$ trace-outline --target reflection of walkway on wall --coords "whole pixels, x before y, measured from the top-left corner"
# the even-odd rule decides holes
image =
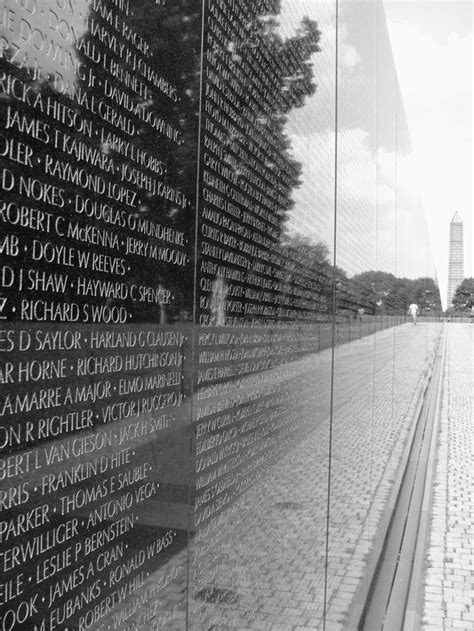
[[[437,325],[424,325],[425,328],[400,327],[338,348],[336,352],[331,505],[326,607],[326,630],[342,629],[353,598],[364,576],[367,559],[412,422],[413,413],[425,374],[426,364],[438,330]],[[221,555],[219,565],[209,564],[214,568],[213,585],[232,594],[233,601],[226,603],[207,602],[207,619],[203,618],[202,607],[191,601],[191,629],[323,629],[328,463],[328,422],[321,424],[278,463],[242,497],[238,511],[221,528],[221,540],[227,539],[227,546]],[[323,351],[319,360],[322,366],[328,359]],[[206,563],[206,556],[201,555],[201,563]]]
[[[155,617],[146,605],[131,608],[124,628],[131,631],[138,620],[147,617],[150,629],[221,631],[230,629],[297,630],[323,629],[323,618],[326,613],[326,631],[342,630],[353,599],[365,577],[366,564],[412,423],[413,415],[439,329],[437,324],[424,324],[419,327],[400,326],[337,347],[335,351],[335,385],[329,538],[326,542],[329,432],[329,421],[320,417],[306,437],[290,449],[283,449],[282,456],[243,493],[223,516],[211,536],[193,539],[189,555],[185,548],[146,579],[146,592],[155,589],[160,605]],[[332,353],[328,349],[299,361],[312,365],[315,389],[308,397],[317,397],[322,408],[328,411],[328,390]],[[166,576],[178,566],[181,577],[166,585]],[[186,587],[186,566],[189,560],[189,592]],[[326,543],[328,552],[326,578]]]
[[[474,516],[473,389],[474,361],[473,348],[474,328],[466,324],[449,324],[447,328],[448,340],[443,392],[440,435],[434,487],[431,532],[428,549],[423,610],[423,631],[442,631],[450,629],[472,630],[474,626]]]

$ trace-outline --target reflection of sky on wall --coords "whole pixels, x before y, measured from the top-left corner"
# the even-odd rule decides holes
[[[470,0],[412,0],[408,1],[384,0],[391,38],[418,166],[423,205],[429,219],[429,225],[440,283],[442,296],[446,299],[448,263],[449,224],[455,211],[459,212],[464,221],[465,235],[465,272],[469,277],[473,250],[472,241],[474,234],[472,228],[473,188],[472,184],[473,162],[473,97],[474,3]]]
[[[89,0],[78,0],[60,3],[56,0],[43,0],[36,2],[7,2],[1,30],[1,46],[8,50],[10,44],[20,42],[22,48],[12,47],[16,52],[11,62],[18,67],[34,69],[39,75],[34,79],[43,79],[50,74],[60,90],[67,83],[74,83],[82,70],[78,67],[79,61],[76,51],[77,44],[86,31],[86,21],[89,10]]]
[[[401,276],[413,277],[431,274],[426,264],[428,259],[425,221],[419,203],[416,180],[405,116],[400,96],[384,14],[378,3],[354,2],[341,2],[339,15],[338,158],[337,263],[351,275],[369,269],[380,269]],[[280,31],[285,36],[295,31],[301,18],[306,15],[318,22],[322,35],[320,44],[322,51],[314,56],[313,67],[317,89],[315,95],[307,100],[305,107],[292,112],[287,128],[295,156],[303,165],[302,185],[294,194],[295,204],[288,227],[291,232],[302,232],[315,242],[324,241],[332,251],[333,235],[335,126],[334,99],[335,55],[335,3],[312,0],[283,0]]]

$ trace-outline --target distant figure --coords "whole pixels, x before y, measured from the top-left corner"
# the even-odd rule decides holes
[[[470,324],[473,325],[474,321],[474,303],[471,307],[470,314]]]
[[[358,321],[361,323],[365,312],[364,307],[363,309],[362,307],[358,309],[357,312]]]
[[[413,324],[416,325],[417,323],[417,316],[419,308],[417,304],[415,303],[411,303],[408,309],[408,313],[411,315]]]

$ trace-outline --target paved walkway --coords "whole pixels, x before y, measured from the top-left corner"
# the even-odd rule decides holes
[[[442,631],[454,629],[474,630],[474,414],[473,410],[474,378],[474,357],[473,353],[474,327],[467,324],[448,324],[447,329],[447,352],[442,403],[441,422],[433,504],[433,511],[427,561],[424,601],[423,631]]]

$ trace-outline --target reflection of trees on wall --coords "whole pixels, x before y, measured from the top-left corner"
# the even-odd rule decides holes
[[[161,265],[158,269],[158,282],[172,285],[176,300],[174,318],[185,312],[191,313],[193,289],[192,265],[195,260],[199,266],[199,250],[194,254],[194,204],[196,191],[198,134],[203,132],[206,114],[202,110],[201,131],[199,125],[201,62],[201,4],[190,0],[173,3],[158,3],[154,0],[133,0],[129,5],[134,14],[129,17],[130,24],[150,45],[150,63],[177,89],[178,99],[174,101],[158,93],[155,99],[143,99],[142,108],[153,110],[180,131],[179,145],[150,134],[144,125],[133,140],[137,145],[160,157],[165,162],[165,173],[162,179],[176,190],[180,190],[191,201],[185,209],[165,200],[144,199],[139,212],[184,232],[186,236],[189,265],[182,269]],[[273,155],[263,155],[263,166],[269,174],[273,168],[279,184],[280,237],[282,233],[286,214],[292,204],[292,191],[299,184],[300,164],[292,158],[290,142],[284,131],[286,116],[293,108],[302,106],[306,97],[315,92],[310,58],[319,48],[320,33],[315,22],[304,18],[295,36],[285,40],[278,34],[276,17],[280,11],[280,0],[272,0],[265,3],[240,3],[246,11],[243,37],[231,34],[228,47],[221,45],[218,54],[228,58],[243,71],[238,75],[220,76],[221,81],[232,85],[232,91],[241,100],[238,110],[245,124],[243,149],[250,138],[265,148],[265,137],[270,133]],[[247,98],[260,84],[256,72],[255,52],[272,67],[272,77],[262,87],[264,100],[248,102]],[[141,266],[135,273],[142,279],[157,280],[157,265]],[[212,53],[204,31],[203,94],[206,89],[206,55]],[[234,139],[230,130],[220,144],[227,150]],[[253,165],[240,163],[240,167],[251,169]],[[286,178],[283,184],[279,175],[283,172]],[[227,18],[228,26],[233,27],[232,19]]]
[[[430,279],[420,283],[420,292],[404,279],[385,276],[347,278],[345,271],[331,267],[325,245],[310,243],[301,236],[288,237],[285,233],[286,218],[293,204],[292,194],[300,182],[301,166],[292,156],[290,139],[285,132],[288,114],[316,90],[311,59],[318,51],[321,35],[316,22],[304,18],[294,36],[284,39],[278,29],[279,0],[255,3],[235,2],[247,12],[234,32],[234,22],[228,18],[228,44],[221,43],[217,51],[204,39],[204,90],[201,95],[201,48],[202,26],[201,3],[190,0],[163,3],[152,0],[131,0],[127,24],[149,44],[148,54],[140,56],[163,82],[144,97],[124,85],[123,72],[133,75],[133,63],[123,59],[95,33],[76,27],[78,41],[69,41],[69,53],[95,76],[95,85],[90,85],[89,74],[66,77],[63,82],[54,80],[51,56],[46,63],[49,73],[39,74],[25,62],[21,68],[8,64],[9,53],[6,49],[0,67],[18,77],[28,88],[28,102],[22,102],[6,94],[2,94],[2,103],[25,115],[54,125],[64,134],[113,158],[118,170],[124,165],[137,166],[113,141],[106,142],[97,133],[89,137],[32,105],[36,94],[90,120],[95,118],[89,107],[94,96],[96,107],[100,100],[134,121],[135,133],[129,138],[116,124],[108,123],[96,115],[95,123],[119,139],[129,140],[135,148],[145,151],[161,165],[156,173],[141,169],[188,200],[185,207],[166,197],[140,191],[140,205],[132,209],[120,204],[110,203],[116,212],[107,219],[118,217],[121,212],[146,218],[185,234],[187,262],[183,265],[167,264],[133,253],[125,257],[124,247],[111,253],[125,258],[130,268],[120,281],[170,288],[176,298],[166,309],[168,322],[188,316],[192,308],[193,284],[194,245],[197,148],[201,97],[205,96],[208,55],[215,55],[223,59],[232,72],[221,74],[221,81],[230,86],[235,97],[241,125],[238,143],[243,151],[233,160],[237,185],[248,182],[250,173],[255,174],[254,152],[247,151],[250,140],[260,149],[259,174],[269,187],[278,186],[275,214],[278,218],[271,236],[272,247],[279,254],[281,263],[274,272],[279,292],[297,295],[298,288],[314,292],[313,311],[328,314],[332,307],[332,282],[336,282],[339,309],[351,309],[351,302],[383,310],[402,311],[413,300],[438,303],[437,289]],[[131,232],[121,222],[80,215],[68,208],[71,221],[103,228],[125,240]],[[136,303],[128,306],[138,320],[161,321],[162,305],[150,303]],[[141,112],[153,112],[177,135],[174,139],[154,130],[132,111],[137,106]],[[79,194],[100,205],[104,201],[102,196],[66,180],[60,182],[71,199]],[[58,146],[54,149],[54,157],[83,167],[93,175],[99,169]],[[53,151],[43,140],[29,135],[26,142],[41,159]],[[218,142],[225,154],[232,155],[236,140],[231,130],[223,129]],[[96,24],[112,34],[113,29],[107,19],[83,0],[84,7]],[[39,166],[32,169],[44,182],[55,183]],[[63,299],[78,300],[74,290],[68,285]],[[156,243],[156,239],[145,234],[138,234],[142,242]],[[116,72],[104,63],[105,54],[115,62]],[[107,180],[120,181],[118,172],[103,175]],[[81,101],[74,94],[79,87],[88,98]],[[41,261],[42,269],[54,271],[55,267]],[[114,94],[104,94],[105,81]],[[258,76],[266,67],[271,76]],[[204,128],[207,115],[203,107],[202,124]],[[112,2],[103,4],[118,13]],[[137,70],[135,76],[149,84]],[[19,172],[21,165],[8,167]],[[117,34],[117,40],[123,43],[125,38]],[[141,189],[136,182],[129,188]],[[56,71],[63,70],[58,61]]]
[[[143,107],[154,111],[165,121],[179,131],[179,139],[176,143],[164,135],[150,134],[146,125],[142,125],[135,141],[152,155],[157,155],[164,163],[164,174],[159,177],[162,182],[187,198],[189,204],[184,208],[179,204],[166,198],[154,199],[149,195],[140,208],[140,214],[185,233],[188,265],[180,267],[160,263],[136,270],[136,277],[142,279],[145,273],[152,282],[158,276],[158,280],[172,289],[175,296],[173,307],[167,307],[168,318],[177,319],[190,316],[192,305],[190,299],[193,292],[193,276],[191,271],[193,263],[192,246],[194,242],[195,203],[197,162],[196,150],[199,130],[200,41],[202,16],[200,3],[190,0],[182,0],[178,2],[157,2],[153,0],[131,0],[130,7],[132,14],[129,18],[130,25],[150,44],[147,63],[169,82],[162,90],[155,90],[154,98],[149,98],[143,102]]]
[[[113,159],[118,171],[103,173],[105,180],[120,182],[120,170],[123,165],[138,167],[119,147],[121,140],[130,141],[136,149],[145,151],[161,164],[156,174],[144,167],[140,170],[189,200],[185,208],[173,200],[147,192],[145,187],[135,181],[129,185],[140,193],[136,208],[109,202],[117,213],[132,214],[172,228],[186,235],[187,264],[180,266],[158,262],[134,253],[127,257],[127,274],[119,280],[129,284],[140,282],[151,287],[162,286],[171,289],[175,297],[174,305],[166,307],[168,321],[181,318],[192,306],[197,159],[196,150],[199,132],[202,21],[201,4],[191,0],[167,4],[153,0],[131,0],[126,23],[150,45],[146,55],[136,54],[156,76],[164,78],[161,86],[142,96],[125,84],[124,74],[134,75],[145,84],[150,85],[130,59],[124,57],[100,35],[102,29],[124,44],[126,39],[115,32],[107,15],[120,12],[111,2],[93,11],[85,1],[81,28],[74,24],[77,37],[61,44],[78,68],[88,69],[83,73],[74,73],[74,63],[65,82],[55,81],[53,74],[64,69],[49,58],[48,73],[38,75],[26,65],[14,71],[31,90],[29,96],[38,94],[88,119],[95,119],[89,105],[95,100],[95,108],[101,100],[118,114],[131,119],[134,125],[134,134],[128,137],[117,120],[110,122],[96,115],[95,124],[105,130],[106,140],[97,131],[89,137],[36,108],[34,116],[56,126],[60,132]],[[242,71],[228,79],[240,103],[238,108],[244,123],[241,142],[243,149],[251,138],[261,150],[262,176],[268,186],[277,183],[278,192],[276,215],[280,217],[271,238],[278,248],[283,237],[283,228],[287,212],[292,206],[292,192],[299,183],[300,164],[292,158],[290,141],[284,132],[288,114],[293,108],[302,106],[306,97],[316,91],[310,57],[319,50],[320,33],[315,22],[304,19],[294,36],[285,40],[278,31],[276,18],[280,10],[280,1],[272,0],[265,3],[240,2],[247,15],[240,22],[240,35],[230,34],[228,47],[221,46],[220,54],[229,54]],[[130,232],[122,221],[106,221],[93,215],[86,218],[71,211],[71,220],[116,232],[124,243]],[[161,321],[162,306],[150,303],[135,303],[127,305],[137,320]],[[135,107],[142,113],[153,113],[178,134],[174,140],[150,128],[136,112]],[[71,198],[79,193],[98,205],[104,202],[103,196],[91,190],[81,190],[73,183],[66,180],[60,183]],[[98,173],[98,168],[57,146],[54,157],[82,167],[91,174]],[[51,149],[40,140],[28,138],[36,155],[43,155]],[[254,165],[244,160],[241,164],[243,182]],[[32,114],[30,104],[14,102],[20,113]],[[271,69],[271,77],[258,77],[258,64]],[[78,300],[75,292],[68,286],[65,299]],[[227,150],[232,140],[230,131],[221,143]],[[139,234],[141,242],[157,242],[145,234]],[[92,32],[87,29],[92,23],[101,28]],[[43,180],[52,182],[53,178],[40,173]],[[247,100],[255,91],[259,92],[257,99]],[[87,98],[78,98],[78,88]],[[89,68],[94,78],[91,85]],[[209,52],[205,39],[205,55]]]
[[[291,293],[294,289],[298,292],[298,287],[308,287],[312,293],[313,307],[314,311],[321,315],[328,315],[332,310],[333,268],[329,259],[329,250],[325,243],[320,242],[314,243],[306,236],[297,233],[291,236],[285,235],[282,240],[281,251],[286,262],[282,290],[286,293]]]
[[[193,285],[192,256],[183,264],[168,263],[125,251],[127,236],[132,235],[126,220],[129,215],[140,216],[185,234],[185,247],[189,248],[193,240],[195,184],[196,178],[200,62],[201,4],[191,0],[169,3],[152,0],[131,0],[125,16],[114,2],[97,3],[94,11],[87,0],[80,0],[67,38],[56,34],[58,41],[52,41],[50,52],[32,47],[25,58],[6,47],[0,63],[0,69],[18,78],[27,88],[27,98],[22,100],[2,93],[2,106],[11,106],[22,116],[36,119],[51,129],[49,143],[31,133],[26,139],[36,157],[50,154],[75,168],[79,166],[92,176],[99,174],[108,182],[121,183],[138,192],[139,203],[130,205],[109,199],[90,188],[80,188],[71,178],[62,180],[46,175],[41,167],[34,167],[36,176],[45,182],[60,185],[72,200],[77,195],[100,207],[105,203],[112,207],[106,218],[98,212],[87,216],[75,213],[72,203],[67,209],[72,222],[105,230],[118,235],[122,243],[109,254],[125,258],[127,265],[126,274],[116,279],[128,285],[139,283],[154,288],[163,287],[173,291],[174,303],[166,307],[168,321],[182,317],[183,311],[190,306]],[[170,196],[152,194],[137,180],[126,182],[120,178],[123,165],[134,168],[190,201],[185,207]],[[163,305],[149,302],[130,302],[126,306],[136,320],[150,320],[158,322],[162,319]],[[120,30],[122,21],[148,43],[149,49],[143,54]],[[65,134],[85,151],[79,159],[74,151],[64,150],[61,141],[52,146],[53,133],[58,130],[60,141]],[[140,164],[119,146],[125,142],[152,157],[152,164]],[[94,125],[92,135],[67,123],[68,116],[90,121]],[[97,165],[97,152],[114,160],[114,169],[104,172]],[[160,132],[146,121],[146,116],[137,115],[137,108],[141,113],[152,112],[164,123]],[[129,85],[136,78],[149,88],[148,94],[140,94]],[[63,299],[77,301],[78,297],[68,284]],[[133,235],[143,242],[156,243],[157,239],[142,233]],[[133,122],[133,133],[127,133],[122,116]],[[97,295],[97,302],[107,300],[109,304],[122,301]],[[45,15],[57,4],[44,0]],[[42,270],[54,272],[55,267],[41,261]],[[53,32],[39,21],[37,29]],[[109,109],[98,111],[99,103],[105,104]],[[58,108],[68,113],[64,121]],[[19,61],[9,64],[6,60],[15,58]],[[65,23],[69,17],[65,8]],[[39,94],[41,106],[35,100]]]
[[[332,314],[332,296],[334,287],[336,313],[350,315],[363,308],[365,314],[405,314],[411,302],[416,302],[419,306],[422,314],[439,314],[441,310],[441,300],[438,286],[431,277],[423,277],[416,279],[398,278],[393,274],[381,271],[370,270],[349,278],[344,270],[338,267],[334,268],[330,260],[328,247],[323,243],[312,243],[308,237],[297,233],[291,237],[287,236],[283,243],[283,250],[288,261],[294,261],[294,265],[288,266],[287,281],[289,285],[297,282],[300,275],[307,275],[319,284],[318,292],[320,296],[320,313]],[[464,304],[470,287],[468,279],[460,289],[460,304]],[[470,288],[474,297],[474,287]]]
[[[229,35],[229,46],[219,45],[219,51],[211,50],[206,34],[211,28],[207,25],[204,33],[203,68],[203,100],[206,92],[206,56],[215,53],[243,71],[239,75],[221,73],[219,78],[223,85],[227,83],[240,102],[238,110],[245,125],[245,140],[241,143],[246,149],[246,140],[251,138],[264,147],[266,134],[271,134],[273,155],[265,155],[263,167],[268,171],[277,168],[287,176],[285,184],[280,186],[279,206],[281,233],[286,211],[291,207],[291,193],[299,181],[300,165],[290,155],[290,142],[284,132],[286,116],[293,108],[302,106],[306,97],[315,92],[310,58],[319,48],[320,33],[315,22],[304,19],[296,35],[284,41],[278,33],[276,17],[280,10],[280,0],[264,3],[240,3],[246,11],[244,30]],[[199,117],[201,66],[201,4],[187,0],[177,3],[156,4],[155,0],[134,1],[130,4],[134,14],[130,19],[132,25],[150,44],[150,55],[170,83],[178,88],[179,98],[174,104],[170,99],[160,99],[155,103],[149,101],[144,103],[144,107],[157,108],[162,116],[180,130],[181,140],[178,146],[163,141],[163,152],[166,163],[166,178],[172,186],[184,192],[188,199],[194,201],[196,189],[198,133],[203,134],[206,114],[202,106],[201,130],[199,130]],[[189,260],[199,265],[199,251],[193,252],[195,219],[194,204],[183,210],[161,202],[158,207],[149,202],[142,205],[141,212],[162,218],[186,234]],[[174,273],[173,284],[175,289],[180,288],[181,309],[191,311],[192,284],[193,276],[188,267],[176,278],[177,269],[162,269],[163,282]],[[253,100],[251,104],[246,100],[259,84],[257,80],[255,54],[257,50],[260,58],[272,65],[272,78],[262,86],[264,101]],[[137,141],[156,153],[156,141],[143,131]],[[231,151],[230,146],[234,140],[232,131],[227,131],[220,142],[223,150]],[[252,165],[240,163],[239,169],[253,169]],[[227,26],[233,28],[233,19],[226,17]]]
[[[237,202],[242,212],[260,213],[254,206],[262,208],[262,217],[268,212],[273,219],[266,229],[257,229],[266,241],[265,250],[270,253],[272,272],[266,269],[265,274],[279,288],[272,291],[285,294],[291,277],[296,277],[295,262],[287,259],[290,245],[285,240],[284,232],[287,215],[293,204],[293,191],[300,184],[301,166],[292,156],[290,140],[285,131],[288,114],[294,109],[303,105],[306,98],[316,91],[311,60],[312,56],[319,51],[320,32],[316,22],[304,18],[294,36],[284,39],[280,34],[277,16],[281,8],[280,0],[271,0],[266,2],[236,2],[226,9],[217,1],[208,3],[204,44],[204,70],[202,136],[212,138],[212,156],[219,156],[218,165],[209,167],[216,175],[231,183],[234,190],[243,191],[245,197]],[[251,273],[263,264],[256,253],[246,253],[251,262]],[[224,104],[221,110],[224,120],[213,112],[221,98]],[[255,205],[256,198],[250,188],[263,196]],[[221,166],[225,167],[227,175],[221,176]],[[203,154],[209,149],[204,145]]]
[[[320,50],[319,43],[321,35],[316,22],[304,17],[294,37],[283,39],[279,33],[277,17],[281,9],[281,0],[271,0],[266,3],[242,3],[248,12],[244,26],[245,38],[230,37],[228,47],[231,51],[232,61],[242,72],[238,75],[233,74],[227,82],[239,99],[239,109],[246,124],[243,143],[249,140],[262,140],[261,146],[264,152],[270,144],[265,138],[270,136],[273,155],[266,155],[265,169],[269,173],[288,176],[288,180],[281,189],[280,209],[282,213],[281,226],[284,220],[284,213],[291,205],[291,195],[294,187],[298,186],[301,166],[291,155],[291,143],[285,132],[287,116],[292,109],[303,106],[306,98],[316,91],[311,61],[311,57]],[[264,83],[259,72],[266,67],[271,68],[271,75]],[[276,156],[279,160],[279,165],[273,163]],[[256,91],[259,98],[251,98]],[[208,47],[204,52],[213,53]]]
[[[367,313],[400,314],[406,313],[409,305],[414,302],[418,304],[422,313],[436,314],[441,312],[441,303],[439,289],[434,280],[428,276],[416,279],[398,278],[392,274],[380,271],[367,271],[351,278],[348,282],[348,286],[353,298],[354,304],[366,309]]]

